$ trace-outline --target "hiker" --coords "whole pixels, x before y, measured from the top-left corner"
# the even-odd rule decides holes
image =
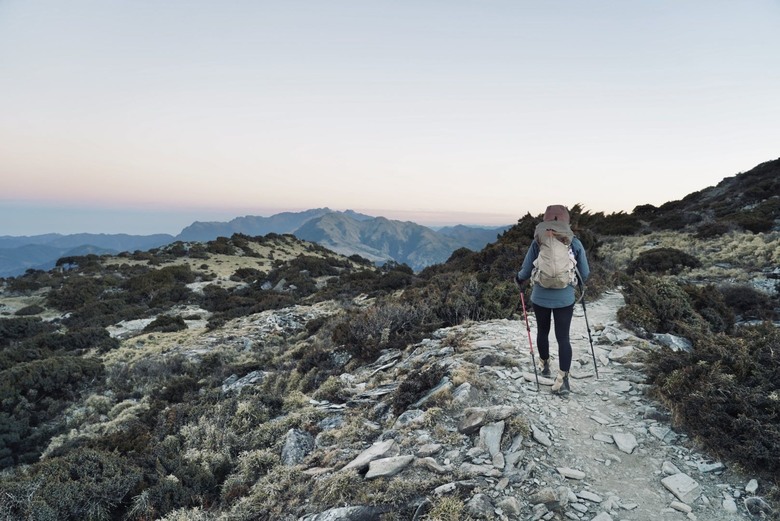
[[[533,285],[531,300],[537,323],[537,346],[541,361],[543,376],[551,376],[549,361],[550,354],[548,337],[553,320],[558,350],[559,371],[552,388],[553,393],[569,393],[569,374],[572,358],[572,349],[570,341],[570,329],[575,301],[575,286],[579,283],[584,283],[589,275],[589,267],[585,250],[581,242],[573,234],[570,227],[570,217],[567,207],[560,205],[550,205],[545,211],[543,221],[536,228],[533,241],[529,248],[519,271],[515,277],[515,281],[522,291],[530,280]]]

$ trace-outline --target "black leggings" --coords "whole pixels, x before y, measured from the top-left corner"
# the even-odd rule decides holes
[[[549,340],[548,338],[551,327],[551,320],[554,315],[555,335],[558,346],[559,367],[561,371],[569,372],[572,359],[572,350],[569,333],[571,323],[573,315],[574,304],[561,308],[548,308],[533,304],[533,309],[536,317],[537,325],[537,345],[540,357],[543,359],[549,359]]]

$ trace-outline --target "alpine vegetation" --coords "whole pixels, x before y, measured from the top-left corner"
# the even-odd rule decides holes
[[[375,264],[362,256],[340,254],[287,234],[246,235],[238,233],[207,241],[181,240],[145,251],[63,257],[53,269],[0,280],[0,518],[26,520],[276,520],[657,519],[660,512],[717,521],[777,517],[780,494],[780,401],[779,393],[780,161],[772,161],[677,201],[609,215],[570,205],[571,232],[588,252],[587,307],[575,305],[568,395],[550,393],[555,381],[535,371],[527,340],[539,326],[529,309],[527,325],[514,279],[542,217],[527,214],[480,251],[457,249],[445,261],[417,271],[402,263]]]

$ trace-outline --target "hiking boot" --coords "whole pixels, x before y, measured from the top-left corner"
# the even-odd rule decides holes
[[[560,369],[554,383],[551,389],[553,393],[560,394],[566,394],[570,392],[569,379],[569,372],[565,372]]]
[[[541,371],[541,375],[545,377],[549,377],[551,376],[551,372],[550,368],[549,359],[541,359],[540,357],[540,363],[542,368]]]

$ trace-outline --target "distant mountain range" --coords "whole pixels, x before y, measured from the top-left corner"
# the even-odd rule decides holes
[[[30,269],[48,270],[54,267],[57,260],[62,257],[91,254],[111,254],[127,251],[146,250],[164,245],[173,241],[174,237],[168,234],[161,234],[142,236],[123,234],[91,234],[83,233],[66,235],[58,234],[47,234],[32,236],[0,236],[0,277],[9,277],[19,275]]]
[[[142,236],[122,234],[49,234],[33,236],[0,236],[0,278],[21,275],[28,269],[50,270],[60,257],[88,254],[114,254],[126,251],[144,251],[178,241],[189,242],[205,242],[239,233],[250,236],[263,236],[269,233],[292,234],[301,239],[317,243],[336,252],[347,255],[357,254],[378,263],[391,260],[409,265],[415,270],[446,261],[455,250],[463,247],[479,252],[511,226],[484,228],[460,225],[436,230],[418,224],[365,215],[349,210],[342,212],[323,207],[299,212],[284,212],[267,217],[255,216],[239,217],[227,222],[194,222],[176,236],[161,234]],[[736,226],[758,233],[780,229],[780,158],[757,165],[751,170],[723,179],[720,183],[657,207],[650,205],[637,206],[631,215],[635,220],[658,228],[681,229],[687,225],[698,226],[700,234],[722,233]],[[609,222],[601,213],[601,223],[592,223],[598,233],[610,235]],[[620,212],[612,215],[618,222],[626,216]]]
[[[494,240],[510,225],[494,228],[480,228],[461,225],[435,230],[415,223],[390,220],[383,217],[373,217],[349,210],[342,212],[323,207],[299,212],[285,212],[266,217],[258,216],[239,217],[227,222],[195,222],[185,228],[176,236],[160,234],[142,236],[123,234],[46,234],[34,236],[0,236],[0,277],[10,277],[22,274],[29,269],[47,270],[53,268],[60,257],[89,254],[114,254],[126,251],[144,251],[175,242],[207,242],[221,236],[228,237],[238,233],[250,236],[262,236],[269,233],[292,234],[301,239],[315,242],[336,252],[348,255],[357,254],[379,263],[390,261],[405,263],[417,271],[431,264],[443,262],[458,248],[464,247],[477,251]]]
[[[348,210],[344,212],[335,212],[327,207],[299,212],[283,212],[268,217],[254,216],[239,217],[227,222],[195,222],[183,229],[181,233],[176,236],[174,240],[189,242],[204,242],[212,240],[220,236],[229,237],[236,233],[240,233],[250,236],[259,236],[274,233],[284,234],[288,233],[293,234],[308,221],[319,218],[327,214],[338,213],[359,221],[373,219],[373,217]]]

